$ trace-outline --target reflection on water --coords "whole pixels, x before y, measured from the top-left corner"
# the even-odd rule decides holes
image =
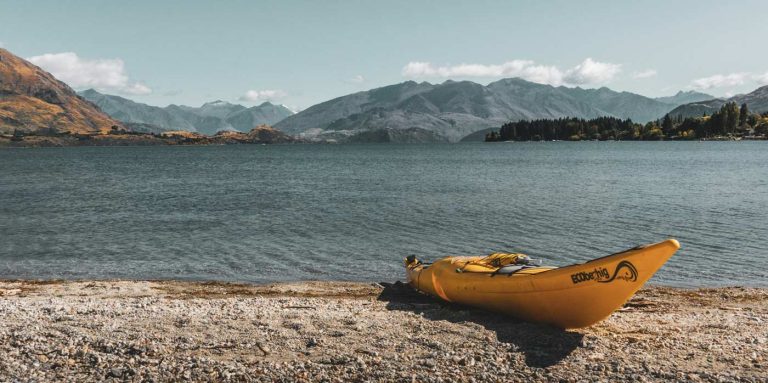
[[[716,285],[768,285],[768,142],[559,142],[432,145],[286,145],[264,146],[55,148],[0,151],[0,278],[163,278],[233,280],[257,282],[315,279],[394,280],[402,277],[401,258],[412,253],[427,259],[450,254],[483,254],[492,251],[521,251],[558,266],[587,260],[641,244],[675,236],[684,246],[652,281],[656,283],[687,286]]]

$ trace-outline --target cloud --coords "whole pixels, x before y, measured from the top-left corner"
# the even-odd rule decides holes
[[[131,82],[126,72],[124,62],[120,59],[85,59],[72,52],[50,53],[28,58],[29,61],[54,75],[58,79],[75,88],[94,88],[105,91],[114,91],[137,95],[148,94],[153,91],[147,85],[137,82]]]
[[[359,74],[347,80],[346,82],[358,84],[365,82],[365,77]]]
[[[743,85],[749,77],[749,73],[733,73],[725,75],[719,74],[707,77],[696,79],[692,81],[689,87],[698,90],[705,90],[714,88]]]
[[[567,71],[564,79],[565,83],[572,84],[588,84],[605,83],[611,80],[621,71],[621,64],[604,63],[595,61],[590,58],[586,58],[583,62],[572,69]]]
[[[241,101],[252,102],[269,101],[283,98],[287,96],[287,93],[281,90],[248,90],[244,95],[237,98]]]
[[[451,66],[435,66],[428,62],[410,62],[402,68],[402,76],[413,78],[436,77],[519,77],[534,82],[555,85],[575,85],[610,82],[620,71],[622,66],[616,64],[599,62],[587,57],[581,64],[564,71],[555,66],[540,65],[531,60],[514,60],[499,64],[488,65],[480,64],[462,64]]]
[[[633,79],[643,79],[653,77],[657,75],[657,71],[653,69],[646,69],[648,70],[641,71],[637,71],[632,74]]]
[[[304,109],[300,107],[294,105],[290,105],[280,104],[284,107],[288,109],[295,114],[296,114],[302,111]]]
[[[762,86],[768,84],[768,72],[757,74],[749,72],[734,72],[736,73],[724,74],[718,74],[693,80],[688,87],[697,90],[705,90],[715,88],[724,88],[738,86],[754,82],[759,86]],[[724,94],[734,94],[731,89]]]
[[[169,90],[162,93],[162,96],[171,97],[180,95],[183,92],[180,90],[177,89],[173,90]]]
[[[403,76],[410,77],[492,77],[505,76],[515,74],[522,72],[525,68],[533,65],[533,61],[523,60],[515,60],[499,65],[463,64],[452,66],[435,67],[430,62],[410,62],[403,68],[402,72]]]
[[[753,76],[753,79],[761,85],[763,85],[768,84],[768,72],[765,73],[756,75]]]
[[[125,93],[137,95],[142,95],[152,93],[152,89],[145,85],[141,83],[133,83],[126,86],[126,87],[121,90]]]

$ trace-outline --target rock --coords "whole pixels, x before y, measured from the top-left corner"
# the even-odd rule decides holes
[[[124,371],[122,369],[118,368],[113,368],[111,369],[110,369],[106,377],[108,378],[112,377],[117,378],[122,378],[123,374]]]
[[[0,300],[0,381],[17,381],[19,376],[36,381],[56,381],[71,375],[87,381],[109,380],[162,381],[170,379],[200,381],[403,381],[415,376],[418,381],[442,382],[455,381],[667,381],[693,380],[710,381],[762,381],[764,364],[756,360],[768,355],[760,322],[733,316],[734,310],[709,310],[700,302],[688,302],[684,295],[665,295],[663,287],[643,291],[657,292],[655,307],[675,307],[671,311],[623,313],[588,329],[567,332],[520,323],[502,324],[496,315],[477,312],[457,323],[447,307],[423,317],[414,314],[410,305],[393,310],[389,303],[366,298],[313,295],[309,297],[297,295],[301,286],[292,286],[290,294],[247,295],[250,286],[239,286],[237,292],[212,284],[201,285],[175,282],[98,282],[104,289],[86,288],[80,281],[39,286],[35,296]],[[768,301],[757,288],[752,290],[750,315],[768,317]],[[174,325],[178,317],[190,318],[183,329]],[[72,320],[54,322],[58,316],[71,311]],[[688,354],[702,346],[719,351],[713,354],[705,351]],[[0,282],[0,290],[20,287],[9,282]],[[206,294],[201,297],[191,297],[188,288]],[[709,323],[718,323],[724,326],[698,328]],[[341,337],[330,336],[334,331],[345,332]],[[299,331],[284,324],[299,324]],[[132,289],[139,295],[151,297],[131,297]],[[349,327],[360,327],[360,332],[349,331]],[[295,307],[313,307],[312,312]],[[632,344],[632,337],[644,339]]]

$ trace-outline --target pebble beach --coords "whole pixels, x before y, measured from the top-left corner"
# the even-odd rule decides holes
[[[418,293],[400,283],[311,282],[263,285],[165,281],[4,281],[0,283],[0,381],[76,382],[91,381],[159,382],[164,381],[311,382],[378,381],[407,382],[497,382],[520,381],[563,382],[621,381],[768,382],[768,290],[755,288],[682,289],[663,287],[646,287],[611,317],[589,328],[566,331],[438,301]]]

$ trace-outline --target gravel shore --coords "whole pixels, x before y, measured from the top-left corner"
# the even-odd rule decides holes
[[[260,286],[216,283],[129,281],[0,281],[0,381],[281,381],[343,382],[350,381],[444,382],[463,381],[727,381],[768,382],[768,289],[728,288],[691,290],[656,287],[642,289],[626,306],[598,325],[576,331],[565,331],[437,301],[417,293],[402,284],[370,284],[335,282],[311,282]]]

